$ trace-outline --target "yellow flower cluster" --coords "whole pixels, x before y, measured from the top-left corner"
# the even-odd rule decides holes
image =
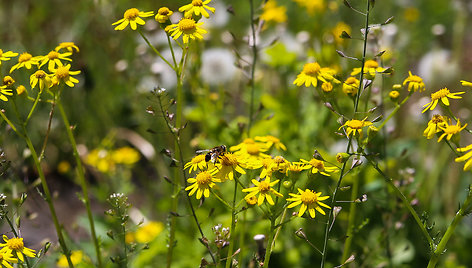
[[[252,178],[246,182],[250,185],[241,190],[246,193],[244,200],[251,206],[255,205],[262,206],[266,201],[270,205],[276,205],[276,199],[285,197],[280,191],[281,180],[291,183],[289,179],[290,174],[296,174],[306,170],[311,170],[311,174],[320,174],[326,176],[338,171],[337,167],[328,165],[325,161],[313,158],[309,160],[300,159],[300,161],[290,162],[281,156],[272,156],[267,154],[273,149],[286,151],[286,147],[277,137],[270,136],[257,136],[253,138],[247,138],[239,144],[230,147],[228,152],[219,152],[214,163],[202,154],[194,156],[184,167],[191,173],[196,171],[196,175],[186,181],[190,184],[184,190],[189,191],[188,195],[191,196],[196,193],[196,198],[209,197],[210,193],[217,183],[222,183],[228,180],[236,180],[239,185],[248,185],[239,179],[240,174],[245,174],[252,170],[249,174],[259,173],[258,178]],[[293,202],[290,207],[301,205],[298,216],[302,216],[306,210],[311,217],[315,218],[315,210],[323,214],[321,207],[331,208],[320,202],[328,198],[328,196],[321,197],[321,194],[308,189],[304,190],[298,189],[300,194],[291,194],[287,201]],[[216,153],[212,148],[209,153]]]
[[[103,173],[107,173],[114,172],[117,165],[132,165],[139,161],[140,155],[138,151],[130,147],[125,146],[114,150],[109,150],[102,148],[92,150],[88,154],[85,159],[85,163],[95,168]]]
[[[4,266],[9,268],[13,268],[12,264],[20,262],[25,263],[25,256],[30,257],[36,257],[35,250],[25,247],[23,240],[23,238],[19,237],[8,238],[6,235],[3,235],[3,239],[5,243],[0,243],[0,266],[2,267]]]

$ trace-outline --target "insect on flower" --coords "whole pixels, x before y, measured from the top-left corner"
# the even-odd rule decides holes
[[[214,163],[218,159],[227,151],[227,149],[225,145],[219,145],[221,146],[217,146],[211,149],[201,150],[196,151],[197,154],[201,154],[206,152],[205,159],[206,163],[210,161]]]

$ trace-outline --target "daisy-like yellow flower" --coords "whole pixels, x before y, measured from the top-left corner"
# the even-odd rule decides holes
[[[79,250],[72,250],[71,253],[70,257],[71,261],[74,266],[78,265],[82,262],[84,258],[84,254],[83,251]],[[56,265],[61,268],[65,268],[69,267],[69,265],[66,257],[63,253],[57,262]]]
[[[355,136],[358,132],[359,136],[362,136],[362,128],[372,125],[373,123],[369,121],[363,120],[361,120],[363,121],[354,119],[348,121],[337,130],[339,130],[344,127],[346,127],[347,137],[349,138],[352,133]]]
[[[448,88],[443,88],[431,94],[431,102],[428,103],[422,106],[426,108],[424,108],[422,112],[422,113],[426,112],[428,110],[434,110],[440,100],[444,105],[448,106],[450,105],[449,100],[448,98],[455,99],[460,99],[463,97],[457,96],[463,94],[466,92],[461,92],[451,93]]]
[[[365,73],[367,79],[374,79],[377,72],[378,73],[382,73],[388,69],[381,67],[379,67],[378,63],[374,60],[367,60],[364,64],[364,75]],[[352,72],[351,71],[351,76],[354,76],[360,73],[362,68],[360,67],[358,68],[354,68]]]
[[[425,90],[425,85],[422,78],[416,75],[413,75],[410,70],[409,72],[409,76],[404,80],[403,85],[406,86],[404,85],[408,84],[408,91],[412,91],[413,90],[414,92],[419,91],[421,92]]]
[[[333,86],[331,82],[323,82],[321,86],[321,89],[325,92],[327,93],[332,91],[333,90]]]
[[[305,85],[305,87],[309,87],[310,85],[317,86],[319,80],[322,82],[335,81],[333,82],[339,83],[339,80],[334,78],[334,74],[336,73],[333,69],[325,67],[323,68],[316,62],[312,62],[314,63],[309,63],[305,64],[301,73],[297,75],[297,77],[293,83],[298,86]]]
[[[141,25],[145,25],[145,21],[141,18],[153,16],[153,11],[146,12],[140,11],[136,8],[132,8],[127,10],[124,12],[124,17],[111,25],[118,25],[113,29],[116,30],[124,30],[128,25],[129,24],[131,26],[132,30],[136,30],[138,24]]]
[[[197,169],[201,170],[201,171],[206,169],[207,167],[207,163],[205,160],[205,154],[199,154],[201,155],[197,155],[191,159],[191,161],[185,164],[184,169],[185,169],[189,168],[189,173],[193,172],[191,171],[196,171]]]
[[[345,32],[350,35],[351,33],[351,27],[345,23],[341,21],[342,22],[338,22],[334,28],[332,29],[332,33],[334,37],[335,43],[340,44],[344,43],[346,39],[342,38],[341,37],[342,33]]]
[[[268,150],[265,146],[264,144],[258,143],[254,143],[252,144],[248,144],[244,147],[242,147],[239,151],[235,152],[236,155],[244,159],[245,159],[245,168],[252,169],[257,169],[261,167],[262,167],[262,160],[265,158],[270,158],[270,156],[264,153]]]
[[[287,21],[286,8],[285,6],[278,6],[276,1],[274,0],[268,0],[263,7],[263,12],[260,17],[260,19],[269,22],[274,21],[272,22],[281,23]]]
[[[184,44],[186,44],[189,42],[189,38],[193,40],[197,39],[202,40],[204,34],[208,32],[200,27],[204,23],[202,22],[197,23],[191,18],[183,18],[176,24],[168,25],[165,29],[166,32],[170,33],[172,37],[176,40],[182,35]]]
[[[323,192],[315,192],[309,189],[307,189],[304,191],[299,188],[298,189],[299,194],[288,193],[291,197],[286,200],[294,203],[289,204],[287,208],[292,208],[301,205],[300,209],[298,213],[298,217],[302,217],[304,213],[308,210],[310,217],[315,218],[316,215],[315,210],[323,215],[327,215],[326,214],[321,207],[325,207],[326,208],[331,209],[329,206],[321,202],[321,201],[325,200],[329,198],[329,196],[321,196]]]
[[[6,85],[2,86],[0,86],[0,100],[5,101],[5,102],[9,100],[8,99],[6,96],[12,96],[13,94],[11,89],[8,89]]]
[[[191,190],[190,191],[188,195],[190,196],[197,192],[196,198],[201,200],[202,194],[205,198],[209,197],[210,189],[214,187],[215,186],[215,182],[220,182],[222,181],[214,177],[218,171],[215,167],[215,169],[208,171],[201,171],[201,172],[197,174],[195,178],[189,178],[187,181],[192,184],[184,189],[187,191]]]
[[[465,171],[469,170],[472,166],[472,144],[469,145],[465,147],[459,148],[457,148],[458,153],[459,152],[463,152],[470,151],[468,152],[462,156],[455,159],[455,162],[463,162],[467,160],[466,164],[464,166],[464,171]]]
[[[3,239],[6,243],[0,243],[0,246],[2,246],[15,253],[19,260],[23,262],[25,261],[24,258],[24,254],[28,257],[35,257],[35,250],[31,249],[28,248],[24,246],[23,238],[15,237],[14,237],[10,239],[5,235],[3,235]]]
[[[18,63],[11,67],[10,72],[11,73],[15,70],[24,67],[28,69],[31,69],[33,65],[38,65],[38,57],[34,57],[30,54],[26,52],[25,52],[21,54],[18,59]]]
[[[206,11],[208,10],[214,13],[216,9],[207,5],[212,1],[210,0],[203,1],[201,0],[192,0],[192,2],[179,8],[179,12],[185,12],[184,14],[185,18],[191,18],[194,13],[196,16],[200,16],[200,14],[207,18],[209,18],[209,13]]]
[[[304,163],[298,162],[291,162],[288,167],[288,171],[294,173],[299,173],[306,169],[306,165]]]
[[[11,51],[4,52],[1,48],[0,51],[0,66],[3,61],[7,61],[11,59],[13,57],[19,56],[17,55],[19,54]]]
[[[325,162],[314,158],[312,158],[312,159],[308,161],[303,159],[300,159],[301,163],[304,164],[304,169],[310,169],[313,174],[319,173],[326,176],[330,176],[329,172],[330,173],[338,172],[338,168],[336,167],[329,166],[325,166]]]
[[[57,65],[59,67],[64,65],[61,60],[72,61],[69,57],[73,54],[70,52],[60,53],[56,51],[50,51],[47,55],[37,58],[40,62],[39,68],[40,68],[47,63],[48,63],[48,71],[53,72],[56,68]]]
[[[342,86],[342,90],[345,94],[349,95],[354,96],[357,94],[359,87],[360,82],[359,81],[357,78],[353,77],[348,77],[344,82]]]
[[[446,116],[442,116],[438,114],[435,114],[429,122],[427,127],[424,131],[423,134],[427,139],[431,139],[437,133],[441,132],[443,128],[447,126],[447,118]]]
[[[325,7],[325,1],[323,0],[294,0],[297,4],[304,8],[306,8],[307,12],[311,15],[315,13],[316,12],[320,12],[324,11]]]
[[[3,85],[7,86],[8,87],[9,87],[15,83],[15,80],[10,76],[5,76],[3,79]]]
[[[451,125],[447,124],[444,126],[438,126],[445,132],[439,137],[438,142],[439,142],[445,137],[447,137],[447,141],[451,139],[453,135],[460,133],[467,125],[468,124],[461,126],[460,120],[457,120],[457,121],[456,125]]]
[[[256,136],[254,139],[257,141],[262,142],[266,144],[268,148],[271,148],[273,146],[278,150],[282,150],[286,151],[287,149],[285,145],[277,138],[273,136],[269,135],[265,136]]]
[[[246,200],[250,198],[259,194],[257,203],[259,206],[263,204],[264,200],[268,200],[267,201],[270,205],[274,205],[275,204],[272,198],[271,194],[275,194],[274,195],[279,197],[283,197],[283,195],[272,188],[273,186],[279,182],[279,180],[274,181],[272,182],[270,181],[270,177],[266,177],[263,181],[258,181],[254,179],[252,181],[255,186],[250,188],[243,189],[243,192],[248,192],[248,193],[245,198]]]
[[[462,86],[472,87],[472,82],[464,81],[466,80],[462,80],[460,81]]]
[[[391,92],[390,90],[389,97],[393,100],[399,99],[397,98],[400,96],[400,92],[396,90],[392,90]]]
[[[237,172],[241,174],[246,174],[245,170],[241,167],[245,165],[243,159],[232,153],[228,152],[227,152],[220,156],[220,162],[215,165],[218,170],[218,173],[216,174],[216,178],[222,181],[229,179],[229,180],[233,180],[234,176],[234,172]]]
[[[247,197],[247,196],[244,198],[247,204],[251,206],[255,206],[253,205],[257,204],[258,199],[257,198],[256,196]]]
[[[30,85],[32,89],[36,87],[37,84],[39,84],[40,93],[41,92],[42,92],[44,88],[49,88],[52,86],[52,82],[51,75],[49,75],[42,70],[38,70],[30,76]]]
[[[236,151],[241,150],[241,149],[246,147],[249,144],[254,144],[256,143],[254,139],[250,138],[247,138],[243,140],[243,142],[237,145],[233,146],[231,146],[229,150],[232,151]]]
[[[131,165],[132,165],[139,161],[140,157],[140,156],[139,152],[135,149],[127,146],[125,146],[112,151],[111,156],[114,162],[118,164]]]
[[[165,226],[162,222],[154,221],[150,221],[145,224],[141,226],[136,230],[135,234],[135,238],[138,243],[149,243],[151,242],[163,231]]]
[[[155,20],[162,24],[162,23],[166,23],[169,19],[169,17],[174,13],[167,7],[160,7],[155,17]]]
[[[265,158],[261,160],[262,165],[262,169],[259,177],[261,178],[265,178],[267,176],[271,176],[272,172],[271,168],[274,161],[273,159],[269,157],[270,158]]]
[[[0,267],[2,267],[4,266],[8,268],[13,268],[13,266],[9,263],[16,263],[19,261],[13,256],[12,251],[7,248],[2,248],[0,251]]]
[[[70,69],[71,65],[69,64],[64,66],[59,66],[55,71],[54,69],[53,83],[59,83],[62,81],[67,85],[70,87],[74,87],[75,84],[79,82],[79,80],[71,76],[80,74],[80,71],[70,71]]]
[[[78,45],[77,47],[74,42],[61,42],[55,49],[55,51],[61,51],[59,50],[64,49],[68,51],[69,52],[73,53],[74,49],[76,52],[80,52],[79,51]]]

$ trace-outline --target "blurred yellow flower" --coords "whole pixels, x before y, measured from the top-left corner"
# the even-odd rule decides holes
[[[71,253],[70,258],[73,265],[78,265],[82,262],[84,258],[84,254],[83,251],[79,250],[72,250]],[[57,262],[57,264],[56,262],[57,267],[64,268],[69,267],[69,265],[66,256],[63,254],[61,254],[61,256]]]
[[[154,19],[160,23],[166,23],[169,19],[169,17],[174,13],[169,8],[165,7],[160,7]]]
[[[71,167],[70,163],[64,160],[60,162],[59,162],[57,166],[57,170],[60,174],[64,174],[68,172],[69,170],[70,172]]]
[[[250,188],[243,189],[243,192],[249,192],[246,196],[245,198],[246,200],[259,194],[257,203],[259,206],[263,204],[264,200],[268,200],[267,201],[270,205],[274,205],[275,204],[272,198],[271,194],[275,194],[274,195],[279,197],[283,197],[283,195],[278,192],[274,189],[272,187],[280,181],[278,180],[272,182],[270,181],[270,177],[265,177],[267,178],[262,181],[258,181],[254,179],[252,181],[255,186]]]
[[[7,61],[11,59],[13,57],[19,56],[17,55],[19,54],[11,51],[4,52],[1,48],[0,51],[0,66],[3,61]]]
[[[428,110],[434,110],[440,100],[444,105],[448,106],[450,105],[449,100],[448,98],[455,99],[460,99],[463,97],[457,96],[463,94],[466,92],[461,92],[451,93],[447,88],[443,88],[431,94],[431,102],[428,103],[422,106],[426,108],[424,108],[422,112],[422,113],[426,112]]]
[[[215,165],[219,172],[215,174],[216,178],[222,181],[229,179],[229,180],[233,180],[235,171],[241,174],[246,174],[245,170],[241,167],[244,166],[244,161],[241,157],[234,154],[230,152],[227,152],[220,156],[220,162]]]
[[[70,87],[74,87],[75,84],[79,82],[79,80],[71,76],[80,74],[80,71],[70,71],[70,69],[71,65],[69,64],[64,66],[60,66],[55,70],[53,72],[54,74],[53,79],[53,83],[58,83],[63,82]]]
[[[117,149],[113,151],[111,156],[113,160],[115,163],[120,164],[131,165],[139,161],[140,157],[140,155],[138,151],[130,147],[125,146]]]
[[[418,20],[420,13],[420,12],[417,8],[413,7],[409,7],[404,10],[404,17],[406,21],[410,22],[414,22]]]
[[[354,77],[350,77],[346,79],[343,84],[342,89],[343,92],[348,95],[354,96],[357,94],[359,87],[359,83],[360,83],[358,79]]]
[[[39,83],[39,88],[41,93],[45,87],[47,89],[50,88],[52,85],[52,80],[51,75],[50,75],[46,73],[42,70],[38,70],[30,76],[30,85],[32,89],[35,88]]]
[[[336,167],[329,166],[325,166],[324,161],[319,160],[314,158],[313,158],[308,161],[303,159],[300,159],[301,163],[305,165],[304,166],[303,168],[308,170],[310,169],[313,174],[319,173],[326,176],[330,176],[329,172],[330,173],[334,173],[338,171],[338,168]]]
[[[431,139],[437,133],[442,131],[442,128],[447,126],[447,118],[446,116],[442,116],[438,114],[435,114],[429,122],[427,127],[424,131],[423,134],[427,139]]]
[[[8,87],[14,84],[15,82],[15,81],[12,77],[7,75],[8,76],[3,77],[3,85],[4,85]]]
[[[351,133],[352,134],[355,136],[358,132],[359,136],[362,136],[362,128],[368,126],[372,125],[372,122],[363,120],[361,120],[363,121],[354,119],[348,121],[337,130],[339,130],[344,127],[346,127],[347,137],[350,137]]]
[[[88,164],[94,167],[101,172],[106,173],[115,169],[115,164],[111,156],[111,153],[104,149],[94,149],[86,156],[85,161]]]
[[[336,72],[333,69],[325,67],[323,68],[316,62],[312,62],[314,63],[309,63],[305,64],[301,73],[297,75],[297,77],[292,84],[296,84],[298,86],[305,85],[305,87],[309,87],[310,85],[317,86],[319,80],[322,82],[335,81],[333,82],[339,83],[339,81],[333,77]]]
[[[190,196],[197,192],[196,198],[201,200],[202,194],[205,198],[209,197],[210,189],[211,188],[215,186],[215,182],[220,182],[222,181],[214,177],[218,171],[216,168],[209,171],[201,171],[201,172],[197,174],[195,178],[191,178],[187,179],[188,183],[192,183],[193,184],[185,188],[186,191],[190,191],[188,195]]]
[[[205,154],[199,154],[201,155],[197,155],[191,159],[191,161],[185,164],[184,169],[190,168],[189,169],[189,173],[193,172],[191,171],[195,171],[198,169],[202,171],[203,170],[207,168],[207,163],[205,160]]]
[[[166,32],[170,33],[174,40],[177,40],[182,34],[184,44],[188,43],[190,37],[192,40],[199,39],[199,40],[203,39],[203,35],[208,32],[200,27],[204,23],[202,22],[196,23],[194,19],[188,18],[183,18],[176,24],[168,25],[165,29]]]
[[[136,8],[132,8],[125,11],[124,16],[123,18],[112,24],[113,25],[118,25],[113,29],[116,30],[124,30],[128,25],[129,24],[132,29],[132,30],[136,30],[138,24],[141,25],[145,25],[145,21],[140,17],[148,17],[153,16],[153,12],[152,11],[146,12],[140,11]]]
[[[329,196],[321,196],[322,192],[315,192],[309,189],[307,189],[304,191],[299,188],[298,189],[299,194],[288,193],[293,197],[285,199],[294,203],[288,204],[288,208],[292,208],[296,206],[301,205],[298,213],[298,217],[301,217],[308,210],[310,217],[315,218],[316,215],[315,210],[323,215],[327,215],[326,214],[321,207],[325,207],[326,208],[331,209],[329,206],[321,202],[321,201],[325,200],[329,198]]]
[[[269,148],[270,149],[273,145],[277,150],[281,150],[281,149],[285,151],[287,150],[286,146],[277,138],[273,136],[269,135],[265,136],[256,136],[254,139],[257,141],[261,142],[266,143],[268,149]]]
[[[135,238],[137,242],[142,243],[149,243],[153,241],[164,229],[164,223],[155,221],[151,221],[141,226],[136,230],[135,234]]]
[[[237,151],[242,149],[243,148],[248,147],[246,146],[250,144],[254,144],[256,143],[254,139],[250,138],[247,138],[243,140],[243,142],[237,145],[233,146],[230,147],[230,151]]]
[[[325,3],[324,0],[292,0],[295,2],[299,5],[307,10],[310,15],[314,14],[316,12],[320,12],[324,11],[325,7]]]
[[[465,147],[459,148],[457,148],[458,153],[459,152],[463,152],[470,151],[468,152],[462,156],[455,159],[456,162],[462,162],[467,160],[466,164],[464,166],[464,171],[465,171],[469,170],[472,166],[472,144],[469,145]]]
[[[439,137],[438,142],[439,142],[445,137],[447,137],[447,141],[451,139],[453,135],[460,133],[467,125],[468,124],[461,126],[460,120],[458,118],[456,125],[449,125],[447,122],[446,125],[440,125],[439,128],[445,132]]]
[[[277,6],[277,2],[274,0],[268,0],[263,7],[263,11],[260,17],[260,19],[266,21],[266,22],[270,22],[272,21],[278,23],[282,23],[287,21],[286,8],[285,6]]]
[[[74,42],[61,42],[55,49],[55,51],[60,51],[61,49],[65,49],[69,52],[73,53],[73,52],[75,48],[76,52],[80,52],[79,51],[78,45],[77,47]]]
[[[19,260],[23,262],[25,262],[24,255],[28,257],[36,257],[35,250],[28,248],[24,246],[23,238],[18,237],[14,237],[10,239],[5,235],[3,235],[3,239],[6,243],[0,243],[0,246],[2,246],[15,253]],[[3,248],[2,251],[4,250]]]
[[[13,94],[12,90],[11,89],[7,89],[7,88],[6,84],[5,86],[0,86],[0,100],[4,101],[8,101],[8,98],[5,96],[12,96]]]
[[[466,80],[462,80],[460,81],[462,86],[472,87],[472,82],[464,81]]]
[[[387,70],[386,68],[380,67],[379,67],[378,63],[374,60],[367,60],[364,64],[364,75],[365,73],[367,79],[374,79],[376,74],[377,73],[381,73]],[[350,75],[353,76],[360,74],[362,68],[360,67],[356,68],[354,68]]]
[[[21,85],[20,85],[16,88],[17,94],[17,95],[21,95],[26,92],[27,92],[25,86]],[[1,95],[0,98],[1,100]]]
[[[323,82],[321,86],[321,89],[325,92],[327,93],[332,91],[333,90],[333,86],[332,83],[328,82]]]
[[[19,260],[13,257],[12,251],[7,248],[2,248],[0,251],[0,267],[2,267],[4,266],[8,268],[13,268],[13,266],[9,263],[17,263],[18,261]]]
[[[332,33],[334,37],[335,43],[340,44],[344,43],[346,39],[342,38],[341,37],[342,33],[345,32],[350,35],[351,35],[351,27],[345,23],[341,21],[342,22],[338,22],[334,28],[332,29]]]
[[[192,0],[192,2],[179,8],[179,12],[185,12],[184,14],[185,18],[191,18],[194,13],[196,16],[200,16],[200,14],[207,18],[209,18],[209,14],[206,10],[206,9],[214,13],[216,9],[207,5],[212,1],[210,0],[203,1],[201,0]]]
[[[408,91],[409,91],[413,90],[414,92],[419,91],[421,92],[425,90],[425,85],[422,78],[416,75],[412,75],[411,71],[409,71],[409,75],[404,81],[403,83],[404,87],[407,83],[408,85]]]
[[[33,65],[38,65],[38,57],[34,57],[30,54],[26,52],[25,52],[21,54],[18,59],[18,63],[11,67],[10,72],[11,73],[15,70],[24,67],[28,69],[31,69]]]

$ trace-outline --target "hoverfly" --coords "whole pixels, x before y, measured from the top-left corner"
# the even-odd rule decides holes
[[[201,150],[196,151],[197,154],[205,153],[206,151],[205,159],[206,163],[210,161],[214,163],[218,159],[226,152],[226,146],[224,145],[219,145],[221,146],[217,146],[211,149]]]

